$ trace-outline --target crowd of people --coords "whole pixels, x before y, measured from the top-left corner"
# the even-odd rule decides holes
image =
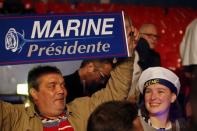
[[[182,86],[180,76],[167,68],[161,67],[160,57],[159,53],[154,50],[159,37],[156,26],[150,23],[142,25],[138,32],[130,23],[129,17],[126,17],[126,29],[129,48],[132,55],[128,58],[122,59],[117,58],[118,62],[115,64],[112,59],[100,59],[83,61],[80,68],[71,75],[64,76],[57,67],[49,66],[38,66],[30,70],[27,78],[30,98],[30,106],[18,105],[0,101],[0,131],[25,131],[29,130],[36,131],[54,131],[58,130],[67,131],[161,131],[195,131],[197,128],[197,114],[195,111],[197,108],[196,100],[197,87],[197,54],[195,50],[197,39],[196,35],[197,29],[197,21],[195,20],[189,25],[187,29],[180,47],[181,57],[183,64],[184,71],[189,69],[188,93],[185,93]],[[181,99],[179,95],[181,93]]]

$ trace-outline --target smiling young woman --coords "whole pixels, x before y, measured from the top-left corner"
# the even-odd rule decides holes
[[[139,88],[140,92],[142,95],[141,106],[139,112],[141,122],[144,129],[144,131],[155,131],[159,130],[166,131],[181,131],[185,128],[184,124],[180,124],[180,120],[178,120],[178,114],[176,116],[173,111],[175,109],[179,113],[176,106],[176,100],[179,93],[180,87],[180,82],[178,77],[171,71],[165,68],[161,67],[152,67],[145,70],[140,77],[139,82]]]

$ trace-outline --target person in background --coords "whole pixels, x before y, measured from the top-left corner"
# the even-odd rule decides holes
[[[138,101],[139,99],[140,92],[137,84],[140,76],[142,72],[143,71],[148,68],[150,67],[161,66],[161,62],[159,53],[155,51],[155,49],[159,35],[158,35],[156,26],[153,24],[143,24],[140,28],[140,38],[135,47],[134,54],[135,52],[134,67],[133,78],[131,88],[128,96],[128,100],[133,101]],[[129,21],[128,17],[126,20],[127,21]],[[129,22],[125,22],[127,23]]]
[[[135,48],[138,53],[139,57],[139,59],[138,63],[142,70],[142,71],[150,67],[160,66],[161,64],[160,60],[160,56],[158,52],[155,51],[155,46],[156,48],[157,41],[159,37],[158,35],[156,26],[153,24],[143,24],[140,28],[140,32],[141,38],[140,38],[136,47],[137,48]]]
[[[131,103],[132,102],[124,101],[109,101],[111,102],[107,102],[97,107],[90,116],[88,122],[87,131],[143,131],[143,129],[138,117],[138,109],[136,105]]]
[[[188,25],[185,31],[185,33],[180,44],[180,50],[181,63],[181,67],[176,70],[177,73],[180,78],[181,82],[182,88],[180,91],[179,100],[181,106],[183,111],[185,111],[185,107],[187,107],[187,103],[189,99],[190,96],[189,95],[192,89],[192,88],[196,88],[194,86],[192,87],[191,85],[193,77],[196,77],[197,73],[194,72],[197,72],[197,34],[197,18],[196,18]],[[183,114],[186,116],[187,118],[187,114]]]
[[[67,103],[75,99],[76,98],[86,96],[90,96],[95,92],[105,87],[108,80],[110,76],[110,73],[113,68],[113,63],[111,59],[94,59],[90,60],[86,60],[82,61],[81,65],[79,70],[76,71],[72,74],[65,76],[64,77],[65,82],[66,84],[66,88],[68,93],[66,101],[67,101]]]
[[[165,68],[161,67],[151,67],[142,72],[142,73],[139,79],[139,89],[142,96],[142,99],[140,103],[140,111],[139,109],[140,120],[142,124],[144,131],[155,131],[159,130],[168,131],[184,131],[186,124],[185,124],[183,119],[179,118],[179,112],[178,107],[176,103],[176,100],[179,93],[180,87],[180,82],[178,77],[171,71]]]
[[[193,20],[187,27],[181,43],[180,44],[180,53],[182,65],[184,66],[197,65],[197,37],[196,38],[197,34],[197,18]]]

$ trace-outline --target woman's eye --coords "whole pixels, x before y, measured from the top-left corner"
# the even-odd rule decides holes
[[[146,91],[145,89],[145,93],[150,93],[151,91],[147,89]]]
[[[164,92],[163,90],[161,90],[157,92],[161,93],[165,93]]]

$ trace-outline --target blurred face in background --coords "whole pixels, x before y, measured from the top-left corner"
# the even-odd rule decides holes
[[[152,24],[146,24],[142,26],[140,30],[141,37],[142,37],[147,40],[148,43],[150,48],[153,49],[154,49],[157,43],[157,41],[159,37],[157,31],[156,26],[155,26]]]
[[[107,81],[110,76],[110,73],[112,69],[112,65],[108,63],[91,63],[89,66],[89,72],[88,70],[86,81],[88,85],[97,84],[103,84]]]
[[[171,103],[173,103],[176,99],[176,95],[174,93],[173,94],[169,88],[163,85],[156,83],[158,84],[154,84],[147,87],[145,91],[145,106],[150,115],[154,116],[167,115],[167,117],[170,109]]]

